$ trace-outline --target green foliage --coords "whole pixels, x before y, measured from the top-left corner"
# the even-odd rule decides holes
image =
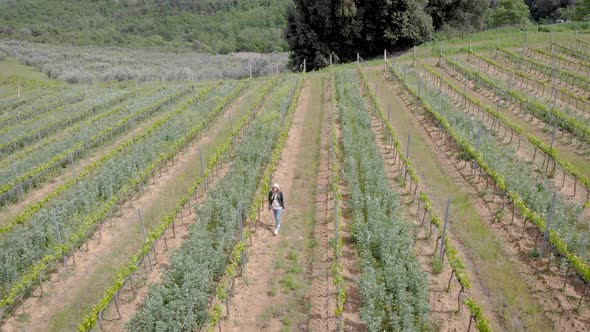
[[[590,120],[565,108],[554,108],[548,103],[535,97],[511,87],[505,86],[506,84],[479,72],[470,71],[455,62],[451,60],[451,64],[467,75],[477,79],[480,83],[493,90],[497,89],[504,90],[512,98],[516,99],[524,111],[532,114],[548,123],[559,127],[563,130],[571,133],[581,141],[590,142]],[[553,71],[552,67],[540,62],[516,54],[504,49],[498,49],[497,53],[515,63],[520,63],[528,66],[551,77]],[[590,84],[590,79],[584,76],[561,69],[557,69],[557,77],[570,84],[582,87]]]
[[[563,17],[568,18],[572,20],[578,21],[582,21],[586,22],[590,21],[590,0],[582,0],[578,1],[573,5],[564,9],[561,13],[562,13]]]
[[[424,11],[427,4],[427,0],[398,0],[396,1],[359,1],[357,5],[358,7],[358,18],[362,23],[362,31],[358,47],[363,50],[364,56],[370,56],[382,53],[384,49],[393,50],[402,50],[430,39],[433,32],[432,21],[431,17]]]
[[[291,66],[299,66],[307,58],[308,68],[315,69],[328,66],[330,54],[334,55],[333,62],[344,62],[354,60],[358,51],[362,57],[370,57],[382,53],[384,49],[391,50],[402,50],[430,39],[433,32],[431,17],[424,11],[427,3],[425,0],[367,1],[347,2],[339,0],[295,0],[294,5],[289,7],[287,14],[287,26],[285,34],[291,53]]]
[[[178,93],[172,93],[164,89],[148,97],[136,100],[129,105],[134,112],[126,113],[127,107],[117,108],[115,114],[110,114],[110,111],[102,114],[103,121],[98,122],[96,118],[91,120],[88,125],[91,129],[76,128],[73,135],[58,140],[38,153],[28,155],[33,158],[24,158],[12,163],[13,177],[4,177],[4,181],[1,181],[0,194],[12,193],[8,198],[14,198],[14,188],[27,181],[37,184],[45,181],[61,169],[62,165],[67,165],[69,155],[80,156],[86,153],[85,149],[99,146],[107,139],[112,137],[129,128],[130,121],[140,121],[163,109],[166,104],[176,101],[187,94],[189,90],[185,89]],[[34,131],[27,137],[31,139],[37,138]],[[5,148],[4,144],[0,144],[0,149]],[[21,150],[17,155],[25,151]]]
[[[191,48],[200,52],[226,53],[236,51],[246,51],[263,52],[282,51],[287,47],[281,35],[285,22],[284,11],[290,0],[255,0],[237,1],[233,0],[213,1],[173,1],[151,0],[142,1],[82,0],[78,1],[56,0],[28,0],[18,1],[13,0],[0,4],[0,37],[33,41],[45,43],[62,43],[82,45],[113,45],[154,46]]]
[[[569,8],[579,1],[573,0],[525,0],[525,4],[529,7],[533,21],[540,22],[552,23],[557,19],[564,18],[563,12],[565,8]]]
[[[291,52],[290,66],[296,68],[302,64],[306,58],[308,69],[316,69],[329,65],[330,53],[334,54],[333,62],[348,61],[355,57],[354,38],[352,30],[353,12],[349,11],[341,0],[294,0],[293,4],[288,7],[287,14],[287,23],[285,36]]]
[[[465,301],[465,303],[469,309],[473,318],[475,319],[476,323],[476,327],[478,331],[483,332],[491,332],[492,330],[489,324],[489,321],[484,317],[483,313],[483,309],[469,296]]]
[[[358,77],[351,69],[337,74],[338,111],[341,120],[345,161],[344,174],[350,189],[350,196],[345,203],[352,214],[353,234],[358,246],[362,273],[359,288],[363,303],[360,314],[369,331],[393,331],[404,330],[409,331],[420,330],[426,326],[428,321],[428,279],[418,264],[413,248],[413,226],[400,217],[398,194],[390,190],[384,167],[384,162],[370,127],[371,120],[366,108],[366,101],[360,94],[358,87]]]
[[[451,32],[459,31],[463,33],[473,32],[481,29],[483,26],[485,15],[490,5],[490,0],[430,0],[426,9],[427,12],[432,18],[434,30],[441,30],[447,32]]]
[[[141,260],[151,249],[155,242],[159,239],[175,220],[176,216],[183,210],[195,192],[209,176],[215,166],[223,159],[233,146],[236,137],[240,131],[248,122],[248,116],[237,124],[236,128],[221,146],[219,146],[214,156],[210,159],[206,168],[201,176],[197,177],[189,190],[181,197],[173,211],[162,218],[162,222],[149,233],[148,239],[140,249],[133,255],[128,263],[119,270],[111,284],[105,291],[102,298],[90,309],[78,327],[78,331],[89,331],[97,322],[99,313],[109,305],[115,295],[124,285],[126,279],[137,269],[137,265]],[[229,104],[234,101],[242,92],[246,82],[242,82],[232,93],[221,100],[210,114],[208,119],[213,119]],[[195,128],[194,131],[201,131],[202,127],[200,128]],[[210,122],[206,120],[203,125]]]
[[[51,197],[51,205],[45,204],[39,207],[27,216],[27,223],[7,234],[0,240],[0,309],[13,304],[19,294],[31,287],[48,265],[62,255],[67,255],[89,237],[98,223],[104,220],[120,202],[124,202],[130,193],[135,191],[143,181],[154,173],[156,168],[169,160],[199,134],[207,118],[217,110],[213,105],[235,85],[229,81],[213,92],[211,87],[195,93],[189,98],[176,105],[174,110],[154,123],[139,136],[128,140],[93,164],[84,177],[79,177],[78,181],[70,181],[65,188],[60,188],[59,193]],[[58,223],[63,241],[62,245],[59,241],[52,223]]]
[[[370,87],[366,75],[359,69],[359,73],[362,78],[362,82],[369,95],[370,99],[391,137],[395,148],[398,152],[400,157],[405,164],[413,180],[418,184],[419,180],[414,170],[412,163],[404,154],[396,134],[389,121],[386,121],[385,115],[374,93]],[[450,267],[454,273],[455,277],[463,290],[468,290],[472,287],[470,281],[465,271],[465,264],[457,255],[457,250],[448,237],[445,240],[445,256],[447,257]],[[426,193],[420,191],[419,200],[423,206],[425,219],[427,212],[430,216],[430,221],[439,231],[442,231],[442,225],[441,218],[432,211],[432,203]],[[487,322],[480,307],[474,301],[469,298],[470,302],[466,304],[471,312],[476,318],[478,325],[476,325],[480,331],[490,331],[485,329]],[[401,80],[400,76],[396,69],[387,63],[391,73],[399,80],[403,83],[403,87],[415,97],[419,97],[416,91],[411,87]],[[440,257],[436,256],[433,261],[433,272],[442,271],[443,266]],[[428,105],[424,105],[428,110],[433,111]],[[482,322],[481,329],[479,322]]]
[[[443,262],[440,256],[441,255],[436,254],[434,256],[433,254],[432,267],[432,273],[436,275],[440,274],[442,272],[443,268]]]
[[[523,0],[500,0],[498,7],[491,11],[488,24],[489,27],[498,27],[510,25],[524,25],[530,23],[530,14],[529,9]]]

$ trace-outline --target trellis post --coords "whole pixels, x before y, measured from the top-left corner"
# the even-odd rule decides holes
[[[442,262],[444,260],[445,244],[446,234],[446,230],[448,222],[448,218],[451,201],[450,197],[447,202],[444,221],[443,226],[443,230],[441,240],[441,245],[440,256]]]
[[[554,192],[548,218],[545,229],[544,233],[543,240],[540,251],[540,257],[543,258],[545,250],[545,248],[548,238],[548,234],[553,215],[556,198],[556,192]]]
[[[141,207],[137,209],[138,216],[140,223],[143,235],[144,235],[144,242],[148,242],[146,230],[144,224],[141,211]],[[148,263],[150,267],[150,272],[152,271],[151,258],[149,250],[147,254]]]
[[[60,230],[59,225],[57,221],[57,217],[55,209],[52,209],[52,220],[54,224],[57,239],[61,246],[63,247],[63,243]],[[64,266],[66,270],[66,272],[69,272],[69,268],[68,266],[66,257],[62,250],[62,258]]]
[[[199,148],[200,161],[201,161],[202,176],[205,176],[205,168],[204,159],[202,151],[202,148]],[[208,189],[208,183],[207,178],[204,178],[204,185],[205,189]]]

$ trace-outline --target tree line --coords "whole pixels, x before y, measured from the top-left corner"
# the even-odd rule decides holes
[[[523,25],[530,24],[532,19],[538,21],[561,18],[561,10],[575,0],[525,0],[481,0],[294,0],[287,10],[287,26],[285,30],[285,36],[291,52],[290,65],[297,68],[306,58],[308,70],[327,66],[331,54],[334,62],[346,62],[356,60],[357,53],[364,58],[375,57],[385,51],[400,51],[429,40],[437,33],[448,34],[461,34],[474,32],[483,29],[511,25]]]
[[[199,52],[224,54],[239,51],[249,51],[267,53],[291,50],[297,55],[292,63],[300,63],[305,56],[313,67],[320,67],[327,58],[315,55],[322,53],[328,55],[330,50],[341,61],[354,59],[357,50],[365,57],[387,49],[400,50],[441,35],[468,33],[487,28],[532,22],[551,23],[559,19],[590,20],[590,0],[325,0],[76,0],[0,0],[0,38],[25,40],[42,43],[80,45],[109,45],[164,48],[173,50],[190,49]]]

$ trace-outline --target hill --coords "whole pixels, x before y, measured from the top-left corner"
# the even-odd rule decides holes
[[[0,1],[0,38],[17,39],[43,43],[61,43],[79,45],[107,45],[140,47],[187,48],[201,52],[226,53],[237,51],[269,52],[286,50],[286,44],[281,35],[286,24],[285,15],[286,7],[291,0],[205,0],[201,1],[181,0],[123,0],[119,1],[107,0],[78,0],[72,1],[56,0]]]
[[[428,41],[401,55],[340,65],[312,72],[271,75],[242,80],[228,79],[229,73],[243,78],[250,68],[276,69],[279,54],[206,55],[120,47],[55,45],[0,40],[0,50],[8,55],[0,64],[0,331],[187,331],[330,330],[381,331],[587,331],[590,320],[590,49],[590,22],[488,30],[462,38]],[[269,184],[277,182],[286,196],[287,210],[267,212]],[[82,84],[65,84],[52,78],[74,82],[77,76]],[[24,64],[42,69],[50,78]],[[243,56],[259,57],[241,63]]]

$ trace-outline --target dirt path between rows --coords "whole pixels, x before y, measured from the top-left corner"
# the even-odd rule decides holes
[[[307,330],[307,318],[311,303],[306,304],[305,296],[308,285],[305,274],[305,266],[310,254],[309,241],[313,234],[313,226],[316,215],[315,202],[316,179],[318,166],[316,161],[318,157],[321,107],[313,102],[316,95],[312,95],[312,84],[309,78],[304,84],[279,164],[272,180],[278,183],[285,196],[285,210],[282,216],[281,227],[277,236],[273,235],[274,227],[274,219],[266,204],[255,231],[250,239],[252,244],[248,249],[248,260],[243,278],[236,279],[233,290],[233,296],[229,303],[229,319],[225,318],[221,323],[221,331],[278,331],[282,328],[301,330]]]
[[[103,291],[112,279],[113,275],[140,247],[143,237],[138,220],[137,207],[145,208],[144,220],[148,233],[151,225],[157,225],[162,215],[174,208],[176,199],[191,185],[192,181],[178,182],[178,178],[193,178],[200,173],[200,157],[198,147],[210,143],[216,136],[223,135],[229,126],[229,114],[248,97],[243,94],[222,116],[215,120],[187,150],[178,154],[171,165],[164,167],[161,176],[154,178],[153,183],[146,185],[144,194],[123,206],[121,215],[111,218],[110,227],[102,227],[102,234],[95,234],[89,242],[89,250],[75,252],[75,265],[68,274],[62,268],[49,279],[57,281],[44,283],[44,297],[35,296],[28,298],[2,326],[2,331],[36,331],[45,329],[54,330],[75,330],[84,313],[101,297]],[[157,205],[157,211],[152,211],[153,215],[151,219],[147,211]],[[161,206],[161,200],[169,200],[169,206]],[[21,323],[23,315],[27,320]],[[37,289],[34,294],[40,294]]]
[[[308,294],[311,306],[308,327],[310,331],[333,331],[337,329],[338,320],[334,315],[337,306],[336,301],[337,294],[334,284],[334,280],[331,268],[335,260],[335,253],[329,242],[335,239],[335,227],[333,220],[334,198],[330,190],[330,138],[330,119],[331,113],[329,100],[331,92],[323,80],[322,125],[320,139],[320,162],[316,180],[316,214],[314,232],[314,238],[317,244],[313,250],[313,261],[311,265],[311,284]]]
[[[0,225],[10,222],[14,218],[24,212],[26,208],[41,200],[61,185],[74,177],[74,174],[70,163],[65,168],[61,170],[61,174],[45,182],[38,187],[26,192],[25,197],[15,204],[11,204],[3,208],[0,214]],[[174,109],[174,105],[178,105],[188,97],[166,107],[166,110],[161,111],[145,120],[131,130],[127,130],[121,134],[117,135],[114,140],[93,150],[85,157],[79,160],[74,160],[74,165],[78,174],[87,166],[99,159],[122,143],[129,139],[134,135],[139,135],[157,121],[165,116]]]

